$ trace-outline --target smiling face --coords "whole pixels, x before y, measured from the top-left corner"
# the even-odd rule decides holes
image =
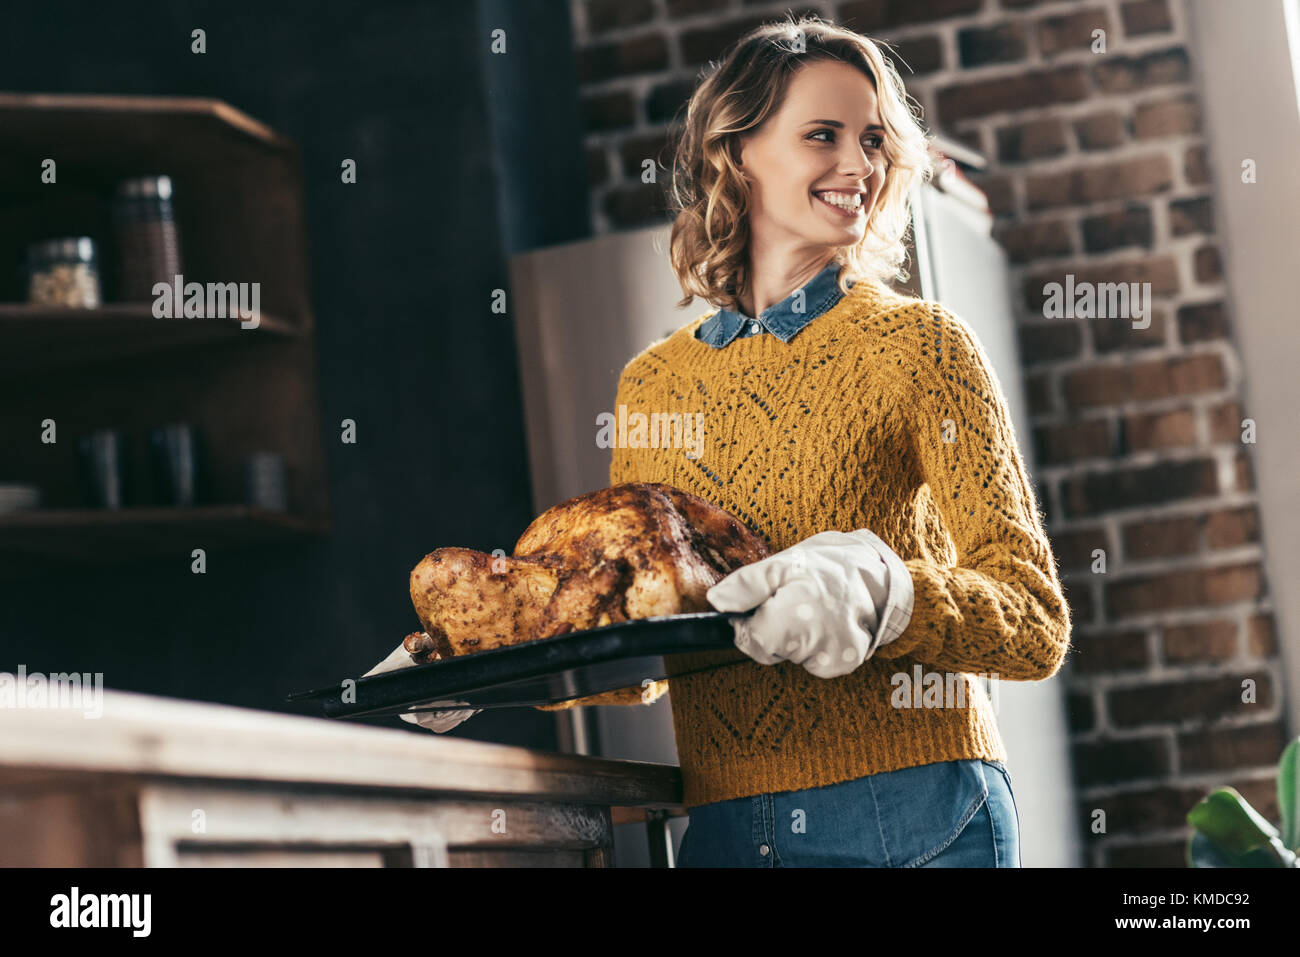
[[[754,243],[770,248],[785,247],[792,251],[809,251],[852,245],[861,240],[884,181],[886,162],[882,150],[883,136],[874,83],[858,69],[840,61],[815,61],[804,66],[791,80],[783,104],[752,133],[741,138],[740,166],[751,186],[749,222]]]

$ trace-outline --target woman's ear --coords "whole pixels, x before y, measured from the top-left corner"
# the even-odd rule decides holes
[[[748,170],[744,166],[742,157],[744,145],[742,138],[737,138],[732,140],[730,147],[730,152],[733,162],[739,170],[741,177],[747,182],[753,182]]]

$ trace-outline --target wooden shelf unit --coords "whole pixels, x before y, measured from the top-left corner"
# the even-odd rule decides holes
[[[42,509],[0,514],[0,569],[21,567],[23,558],[76,563],[164,556],[200,535],[227,549],[313,539],[331,526],[316,378],[317,374],[298,151],[294,144],[227,104],[202,98],[0,94],[0,446],[0,482],[25,482],[41,487]],[[114,302],[114,244],[109,201],[118,180],[150,173],[171,176],[185,282],[259,283],[260,311],[258,327],[243,329],[238,318],[155,319],[150,302]],[[92,310],[26,304],[23,265],[26,246],[44,238],[90,235],[99,245],[103,305]],[[146,433],[153,427],[176,422],[190,422],[202,431],[210,467],[210,498],[190,509],[159,505],[150,470]],[[87,509],[82,498],[77,446],[80,436],[99,428],[123,429],[132,442],[129,470],[134,496],[122,510]],[[279,452],[289,472],[289,512],[265,511],[243,505],[243,460],[257,451]],[[56,161],[56,182],[42,183],[42,161]],[[46,421],[55,421],[57,441],[49,445],[40,438]]]

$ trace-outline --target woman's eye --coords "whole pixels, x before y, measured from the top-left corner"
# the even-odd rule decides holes
[[[814,138],[822,136],[823,134],[831,138],[818,140],[820,142],[829,143],[834,142],[835,131],[831,129],[824,129],[813,132],[808,138]],[[870,148],[878,150],[883,147],[883,138],[878,135],[873,135],[866,138],[871,144]]]

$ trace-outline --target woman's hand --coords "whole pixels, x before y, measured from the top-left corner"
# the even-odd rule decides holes
[[[706,597],[718,612],[745,612],[757,607],[751,616],[732,618],[736,647],[762,665],[787,660],[803,665],[810,673],[825,679],[851,673],[881,646],[900,636],[912,614],[913,588],[910,574],[901,558],[875,534],[863,528],[850,532],[826,530],[764,559],[739,568],[710,588]]]
[[[439,733],[451,730],[478,713],[480,709],[454,709],[398,714],[401,719]],[[415,662],[402,643],[381,662],[363,676],[368,676],[389,672],[400,668],[414,666]]]

